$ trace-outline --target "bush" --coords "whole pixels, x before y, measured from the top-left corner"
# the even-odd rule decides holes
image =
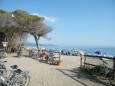
[[[96,73],[99,73],[94,75],[96,75],[104,77],[105,76],[105,72],[104,68],[103,68],[99,65],[96,66],[91,68],[90,66],[85,67],[81,68],[81,72],[82,71],[90,75],[92,75],[94,70],[96,70]]]
[[[81,72],[82,71],[90,75],[92,75],[92,71],[90,67],[91,66],[89,66],[81,68]]]

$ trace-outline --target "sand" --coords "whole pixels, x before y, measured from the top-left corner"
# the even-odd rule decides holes
[[[29,86],[110,86],[108,80],[105,80],[103,81],[99,79],[97,79],[88,75],[84,73],[79,71],[80,63],[80,57],[78,56],[67,56],[61,55],[61,59],[63,64],[60,66],[55,65],[51,65],[45,62],[46,61],[41,61],[41,59],[36,59],[28,58],[27,55],[29,54],[24,52],[22,57],[16,57],[16,53],[10,54],[8,54],[7,58],[1,59],[4,60],[8,61],[8,62],[4,64],[6,65],[7,69],[11,69],[10,66],[15,64],[18,65],[19,68],[26,71],[29,71],[29,76],[30,74],[31,80]],[[25,56],[26,55],[26,58]]]

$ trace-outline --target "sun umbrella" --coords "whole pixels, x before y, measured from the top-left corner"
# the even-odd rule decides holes
[[[103,52],[99,51],[94,52],[99,55],[102,54],[102,53]]]

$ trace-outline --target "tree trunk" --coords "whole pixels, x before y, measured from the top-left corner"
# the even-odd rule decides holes
[[[39,41],[40,37],[38,35],[37,43],[38,41],[38,47],[40,51],[40,46]]]
[[[34,36],[36,43],[36,45],[39,52],[40,49],[39,40],[39,36],[38,39],[36,35]]]

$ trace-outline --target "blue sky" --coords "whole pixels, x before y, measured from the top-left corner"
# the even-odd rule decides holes
[[[46,18],[45,23],[48,25],[53,27],[54,29],[51,33],[47,34],[49,35],[47,36],[52,38],[52,40],[47,40],[43,38],[40,39],[40,43],[43,44],[52,44],[68,46],[94,46],[111,47],[115,47],[115,0],[0,0],[0,9],[2,9],[8,11],[13,11],[17,9],[21,9],[27,11],[31,14],[35,14],[44,16]],[[35,42],[33,37],[29,37],[28,40],[28,42]]]

